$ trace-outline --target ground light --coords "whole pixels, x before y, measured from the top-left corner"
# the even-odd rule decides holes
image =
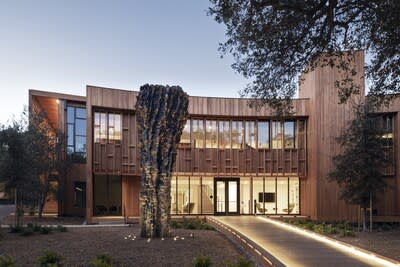
[[[298,228],[282,222],[268,218],[262,217],[257,216],[258,219],[263,220],[285,229],[302,235],[313,239],[331,246],[342,251],[353,254],[361,258],[376,262],[377,263],[384,266],[400,266],[400,264],[392,262],[377,255],[373,253],[369,253],[360,249],[332,239],[312,232],[307,230]]]

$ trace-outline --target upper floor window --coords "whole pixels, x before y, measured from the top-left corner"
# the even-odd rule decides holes
[[[382,134],[383,141],[383,145],[386,147],[391,148],[393,145],[393,117],[391,114],[387,114],[382,116],[382,124],[383,136]]]
[[[243,144],[244,138],[243,139],[244,135],[243,121],[232,121],[231,124],[231,135],[232,149],[243,149],[244,147],[244,142]]]
[[[291,149],[295,148],[295,131],[296,125],[295,121],[285,121],[284,124],[284,140],[285,146],[283,147]]]
[[[186,123],[184,128],[183,128],[180,140],[180,144],[185,147],[190,146],[190,119],[188,119]]]
[[[95,143],[120,143],[122,138],[122,117],[120,113],[95,112],[94,117],[94,139]]]
[[[228,149],[231,147],[230,128],[230,122],[228,121],[219,121],[218,137],[219,147],[221,149]]]
[[[257,129],[258,137],[258,148],[269,148],[269,122],[267,121],[259,121],[258,124],[258,131]]]
[[[215,148],[219,147],[217,145],[218,140],[217,139],[217,121],[215,120],[206,120],[206,148]]]
[[[281,121],[272,121],[272,131],[271,129],[272,135],[272,149],[281,149],[282,147],[282,143],[283,139],[282,132],[282,128]]]
[[[254,121],[245,121],[245,142],[246,148],[256,148],[256,122]]]
[[[192,120],[192,137],[191,135],[192,141],[192,147],[195,148],[204,148],[205,133],[204,132],[204,121],[199,119],[196,119]]]
[[[67,105],[67,152],[72,158],[72,162],[82,163],[86,163],[86,110],[84,107],[71,105]]]

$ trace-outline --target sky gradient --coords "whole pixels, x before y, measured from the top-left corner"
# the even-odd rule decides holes
[[[221,60],[217,45],[225,40],[225,28],[206,15],[206,10],[209,5],[208,0],[173,0],[113,1],[43,0],[34,1],[6,0],[0,2],[0,37],[0,123],[6,123],[13,113],[18,116],[28,102],[28,89],[35,89],[81,95],[85,95],[87,84],[116,88],[138,90],[142,84],[149,83],[180,85],[190,95],[239,97],[238,92],[248,82],[229,67],[234,61],[229,54]]]

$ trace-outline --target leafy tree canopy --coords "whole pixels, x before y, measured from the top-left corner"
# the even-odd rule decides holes
[[[310,0],[210,0],[211,6],[208,13],[219,23],[225,23],[227,40],[219,47],[223,53],[232,53],[235,59],[233,68],[251,81],[241,92],[243,96],[261,99],[263,103],[267,103],[277,108],[288,103],[295,93],[299,74],[303,71],[312,70],[315,66],[315,61],[322,53],[330,55],[341,55],[341,51],[365,50],[371,59],[366,68],[366,75],[370,82],[369,94],[381,99],[389,94],[400,93],[400,0],[326,0],[322,1]],[[349,74],[343,86],[338,86],[340,102],[346,102],[351,94],[358,93],[358,88],[348,81],[355,75],[354,70],[349,69],[348,58],[343,57],[341,61],[335,63],[327,58],[325,63],[343,70]]]

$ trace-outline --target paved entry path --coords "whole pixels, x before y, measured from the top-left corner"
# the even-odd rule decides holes
[[[337,267],[348,266],[382,266],[377,263],[343,251],[308,237],[276,225],[253,216],[231,216],[219,217],[214,216],[212,219],[219,221],[245,236],[257,244],[271,254],[281,262],[287,266],[333,266]]]

